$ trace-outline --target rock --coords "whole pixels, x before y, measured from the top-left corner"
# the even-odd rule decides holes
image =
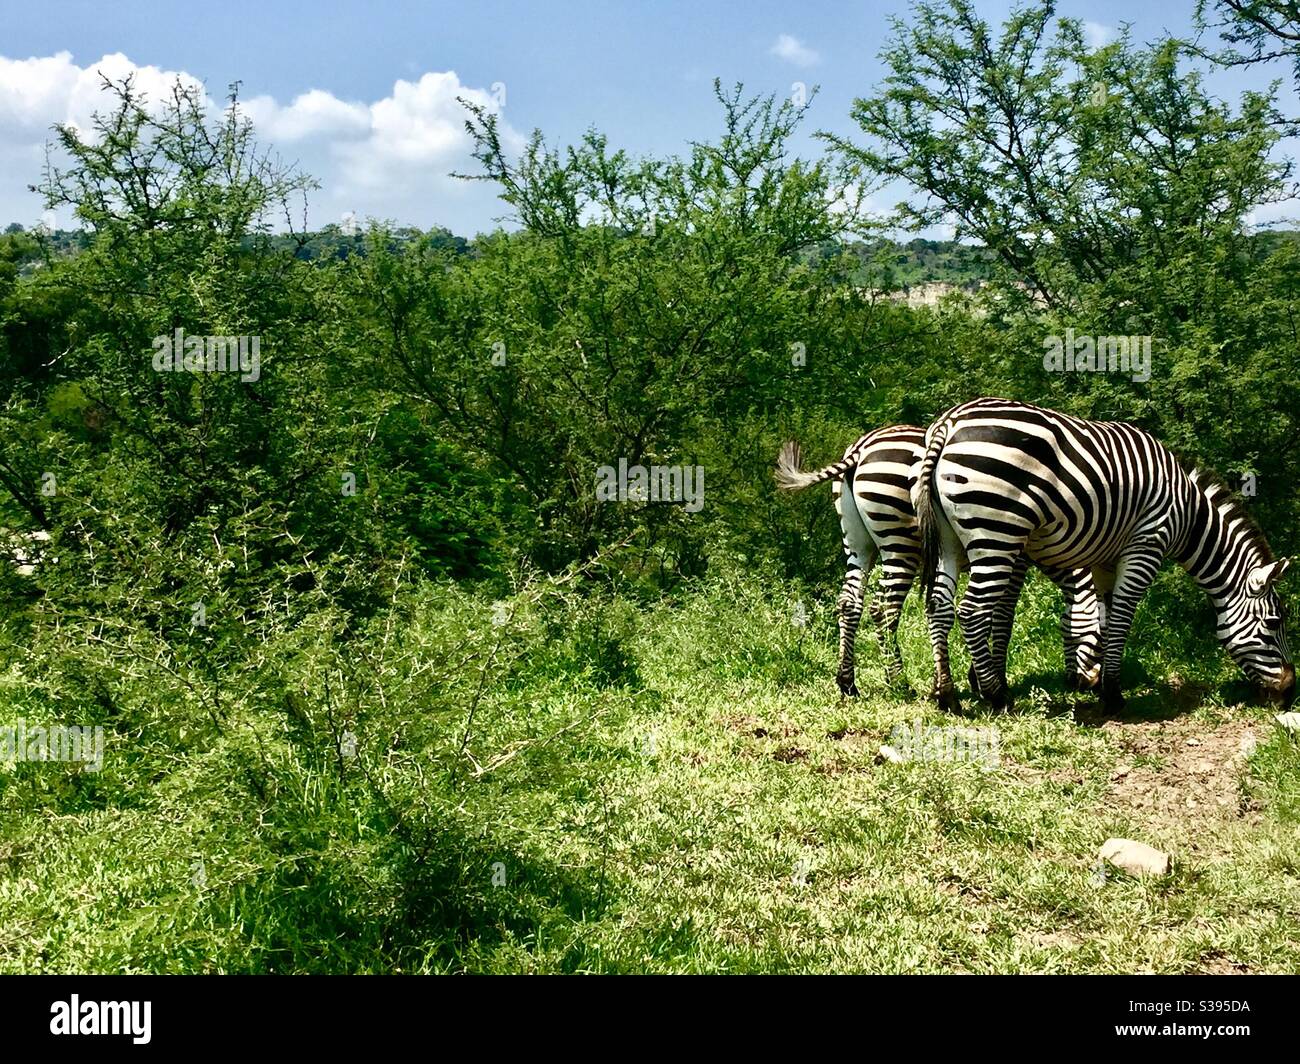
[[[1202,745],[1201,740],[1194,738],[1189,738],[1185,741],[1185,745],[1190,746],[1198,746]]]
[[[881,745],[877,755],[877,761],[887,761],[893,763],[902,763],[907,760],[903,754],[891,746],[887,745]]]
[[[1111,838],[1104,843],[1099,851],[1101,859],[1134,876],[1165,875],[1171,871],[1172,861],[1170,856],[1143,843],[1127,839]]]
[[[1276,722],[1289,731],[1294,732],[1300,732],[1300,712],[1292,711],[1277,714],[1274,718]]]

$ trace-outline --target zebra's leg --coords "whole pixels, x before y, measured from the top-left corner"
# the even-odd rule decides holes
[[[972,658],[972,669],[978,682],[975,691],[995,709],[1007,709],[1010,705],[1005,679],[999,673],[990,648],[991,630],[996,607],[1009,588],[1017,570],[1018,556],[1022,551],[1012,553],[987,554],[971,560],[970,579],[958,613],[964,640]]]
[[[843,696],[856,697],[859,693],[855,679],[855,643],[863,606],[862,586],[864,581],[864,571],[856,565],[851,565],[846,572],[837,604],[837,610],[840,640],[839,647],[839,664],[837,672],[837,685]]]
[[[1101,679],[1102,645],[1101,605],[1090,573],[1084,569],[1066,569],[1044,566],[1043,571],[1063,593],[1064,605],[1060,619],[1064,656],[1065,685],[1069,690],[1090,691],[1099,686]]]
[[[881,576],[872,608],[872,618],[877,630],[884,660],[887,680],[891,687],[904,686],[903,660],[897,638],[897,633],[904,602],[915,578],[920,560],[914,553],[902,554],[881,552]]]
[[[935,670],[932,692],[940,708],[955,713],[961,710],[951,676],[948,643],[955,616],[955,601],[960,562],[957,553],[945,542],[939,558],[933,587],[922,590],[927,593],[926,610],[928,627],[934,656]]]
[[[1122,555],[1116,567],[1114,587],[1104,598],[1105,608],[1104,648],[1102,678],[1102,703],[1107,712],[1120,712],[1126,704],[1121,692],[1120,677],[1124,648],[1138,604],[1153,581],[1165,554],[1161,548],[1145,544],[1131,547]]]
[[[1071,570],[1067,575],[1067,581],[1062,587],[1066,602],[1061,619],[1067,684],[1077,691],[1090,691],[1100,686],[1102,676],[1103,646],[1101,606],[1088,570]]]
[[[1005,590],[994,608],[990,634],[990,652],[997,675],[1001,678],[1001,687],[1006,688],[1006,670],[1010,641],[1016,608],[1030,565],[1028,554],[1021,553],[1018,557]],[[978,693],[980,689],[973,663],[967,677],[971,688]]]
[[[1094,568],[1091,572],[1093,586],[1097,601],[1098,629],[1101,649],[1100,654],[1100,677],[1093,689],[1100,690],[1105,676],[1106,634],[1108,627],[1108,618],[1116,576],[1115,568]]]
[[[876,550],[853,503],[850,489],[847,506],[844,497],[846,484],[851,486],[852,469],[842,482],[839,478],[833,482],[832,489],[836,510],[840,517],[846,561],[846,572],[837,604],[837,610],[840,640],[837,684],[843,696],[856,697],[859,693],[855,679],[855,643],[863,607],[864,583],[876,559]]]

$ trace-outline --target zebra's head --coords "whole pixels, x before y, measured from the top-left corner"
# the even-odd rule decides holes
[[[1223,604],[1219,620],[1219,627],[1229,653],[1246,674],[1261,685],[1265,694],[1288,704],[1294,699],[1296,682],[1295,671],[1287,641],[1284,608],[1274,587],[1289,568],[1290,559],[1256,564],[1248,569],[1238,591]]]

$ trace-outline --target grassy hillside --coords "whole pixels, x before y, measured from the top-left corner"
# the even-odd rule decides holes
[[[1268,96],[1212,97],[1180,44],[1123,39],[1085,51],[1081,26],[1033,2],[995,32],[962,6],[920,5],[886,45],[887,82],[852,104],[853,140],[819,139],[816,158],[797,155],[809,101],[714,86],[719,125],[672,156],[640,157],[594,129],[566,147],[538,132],[520,145],[495,109],[466,104],[471,176],[492,181],[512,224],[474,239],[375,224],[287,236],[315,182],[264,144],[236,99],[218,112],[194,83],[149,106],[131,80],[107,85],[95,126],[62,126],[40,186],[48,210],[80,222],[78,234],[0,233],[0,734],[57,725],[103,729],[103,767],[0,755],[0,971],[1283,971],[1298,965],[1298,756],[1216,645],[1207,600],[1171,574],[1144,601],[1125,661],[1126,716],[1105,721],[1091,698],[1064,695],[1054,593],[1033,584],[1018,615],[1011,667],[1018,712],[968,721],[997,746],[997,762],[877,760],[895,728],[956,727],[916,693],[886,690],[867,635],[861,701],[840,702],[832,681],[841,535],[824,488],[789,497],[775,486],[773,458],[791,438],[820,466],[872,427],[928,424],[957,402],[999,394],[1093,420],[1130,422],[1235,487],[1278,557],[1300,552],[1300,376],[1296,344],[1300,243],[1255,234],[1250,212],[1291,195]],[[959,242],[887,243],[861,194],[897,182],[919,229],[957,219]],[[1140,883],[1098,864],[1099,847],[1120,834],[1173,852],[1173,875]],[[881,287],[988,278],[968,300],[879,299]],[[1069,345],[1094,354],[1122,339],[1151,354],[1144,369],[1044,356]],[[913,692],[927,690],[929,657],[915,604],[903,630]],[[1272,615],[1254,630],[1260,642],[1283,642]],[[1300,565],[1277,588],[1294,603]],[[1000,122],[1025,130],[1006,150]]]
[[[109,758],[99,778],[62,766],[19,764],[8,769],[0,867],[0,971],[570,971],[1283,972],[1299,967],[1300,761],[1267,710],[1236,703],[1230,668],[1205,642],[1171,642],[1168,618],[1196,610],[1195,592],[1172,576],[1144,611],[1126,719],[1102,720],[1092,699],[1061,693],[1054,589],[1031,581],[1011,662],[1017,712],[954,722],[917,697],[884,692],[878,654],[864,632],[860,701],[840,701],[832,683],[834,640],[829,600],[793,586],[759,586],[738,574],[668,600],[639,605],[543,580],[501,604],[438,586],[409,588],[357,647],[332,649],[303,635],[267,655],[292,669],[297,696],[274,717],[233,710],[220,741],[177,760],[166,755],[186,742],[151,729]],[[876,752],[897,725],[996,728],[1000,761],[995,767],[957,761],[880,762]],[[1136,837],[1175,854],[1173,875],[1139,882],[1096,862],[1108,836]],[[11,670],[4,683],[0,723],[39,716],[41,683]],[[902,631],[911,684],[929,681],[921,618],[911,603]],[[181,694],[162,683],[140,694],[164,722]],[[263,768],[257,781],[237,768],[253,747]],[[152,759],[151,786],[139,791],[130,783]],[[436,685],[454,673],[459,705]]]

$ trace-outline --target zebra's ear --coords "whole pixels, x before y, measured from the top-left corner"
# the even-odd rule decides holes
[[[1290,566],[1290,558],[1286,558],[1256,567],[1250,571],[1247,580],[1247,589],[1249,594],[1256,597],[1264,595],[1269,589],[1281,579]]]

